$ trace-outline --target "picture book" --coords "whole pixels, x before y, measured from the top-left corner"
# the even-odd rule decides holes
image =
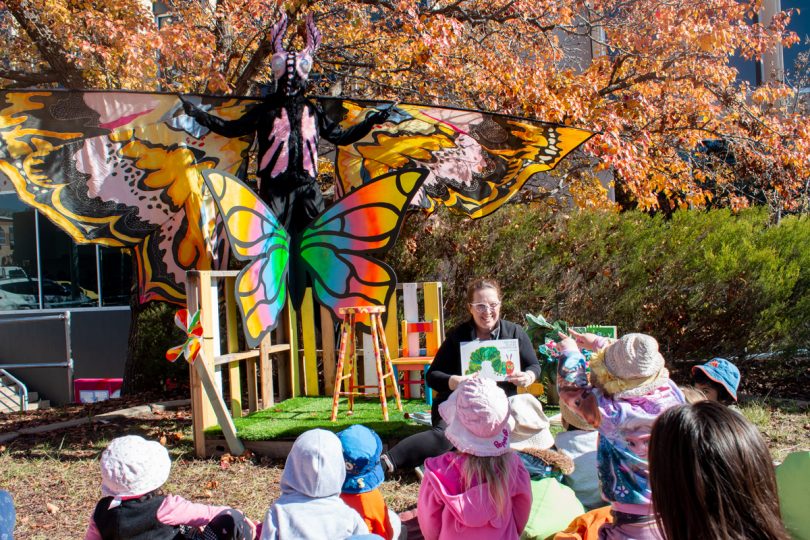
[[[504,381],[508,375],[520,370],[519,350],[518,339],[505,339],[503,340],[494,340],[474,341],[462,343],[460,348],[461,356],[461,370],[463,375],[470,375],[478,372],[480,376],[485,377],[498,381]]]

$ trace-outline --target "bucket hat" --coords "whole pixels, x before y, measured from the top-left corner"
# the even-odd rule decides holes
[[[167,481],[171,467],[171,462],[167,449],[157,442],[147,440],[139,436],[129,435],[114,439],[103,452],[101,457],[102,495],[115,497],[111,507],[117,506],[122,499],[147,494],[161,487]]]
[[[723,386],[730,396],[737,402],[737,390],[739,386],[740,378],[740,374],[739,370],[734,364],[727,360],[722,358],[714,358],[704,364],[692,367],[692,372],[693,376],[697,371],[701,371],[707,377],[711,380]]]
[[[509,452],[509,402],[503,390],[491,379],[475,377],[461,383],[445,402],[439,406],[439,412],[448,425],[445,431],[445,435],[458,451],[478,456],[497,456]]]
[[[590,368],[595,385],[616,398],[631,398],[645,395],[665,382],[670,376],[664,365],[664,359],[659,350],[657,341],[651,335],[632,333],[623,336],[592,357],[590,363]]]
[[[512,396],[508,398],[510,409],[509,425],[511,429],[510,438],[510,449],[518,451],[534,448],[544,450],[553,446],[554,440],[549,428],[551,423],[544,413],[541,404],[533,395],[527,393]]]
[[[382,451],[382,442],[379,436],[372,430],[362,425],[353,425],[337,434],[343,449],[343,455],[346,468],[346,475],[341,492],[353,494],[364,493],[375,489],[384,481],[384,473],[381,465],[380,458]]]

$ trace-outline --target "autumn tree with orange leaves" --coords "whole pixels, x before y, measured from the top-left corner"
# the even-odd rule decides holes
[[[0,2],[0,32],[5,42],[0,54],[0,80],[5,87],[60,85],[75,88],[117,88],[244,95],[256,93],[257,85],[269,81],[269,28],[283,10],[300,23],[304,13],[313,13],[323,34],[312,92],[470,107],[521,115],[594,129],[601,132],[584,146],[585,158],[568,160],[556,173],[580,206],[610,206],[596,172],[611,170],[621,197],[642,209],[768,204],[775,213],[809,211],[810,121],[795,107],[796,89],[778,82],[754,89],[739,81],[729,59],[733,54],[755,59],[779,43],[788,47],[799,38],[785,29],[792,13],[779,13],[765,24],[755,23],[760,0],[593,0],[582,2],[555,0],[331,0],[327,1],[177,0],[166,2],[166,16],[159,29],[150,3],[133,0],[4,0]],[[300,46],[301,32],[292,38]]]

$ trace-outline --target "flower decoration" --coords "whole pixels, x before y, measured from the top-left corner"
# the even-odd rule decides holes
[[[167,360],[174,363],[182,354],[189,363],[193,363],[200,353],[202,341],[202,336],[203,332],[200,320],[200,310],[196,311],[189,319],[188,309],[180,309],[175,316],[175,324],[183,330],[186,334],[186,340],[183,344],[170,348],[166,353]]]

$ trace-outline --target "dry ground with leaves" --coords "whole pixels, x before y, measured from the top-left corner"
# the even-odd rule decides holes
[[[83,537],[89,517],[100,495],[98,457],[110,440],[120,435],[135,434],[161,441],[169,449],[173,463],[171,475],[163,490],[202,503],[225,504],[241,509],[251,518],[261,521],[268,506],[280,495],[279,484],[284,462],[255,456],[236,458],[227,455],[220,459],[194,459],[190,435],[191,418],[189,406],[173,410],[153,412],[136,417],[101,421],[97,419],[83,425],[37,435],[25,435],[0,445],[0,487],[13,493],[17,510],[16,539],[74,539]],[[20,415],[0,415],[0,434],[24,428],[101,414],[108,411],[151,402],[143,397],[84,406],[72,406]],[[415,475],[409,474],[400,479],[385,482],[382,489],[390,506],[398,512],[414,506],[419,488]]]
[[[16,539],[73,539],[83,537],[89,516],[100,495],[98,457],[108,442],[114,437],[126,434],[137,434],[163,442],[169,449],[174,465],[164,490],[199,502],[230,505],[241,509],[251,518],[261,520],[267,508],[278,496],[283,462],[256,456],[201,460],[194,458],[190,437],[190,412],[188,406],[173,410],[144,413],[138,417],[102,421],[96,417],[103,412],[153,402],[156,396],[142,396],[100,404],[68,407],[19,415],[0,416],[0,434],[26,427],[85,417],[94,419],[83,425],[42,434],[21,436],[0,446],[0,487],[14,494],[18,516]],[[777,462],[791,451],[810,448],[810,404],[801,401],[751,400],[741,406],[742,412],[763,431]],[[383,483],[382,490],[390,506],[398,512],[415,506],[419,484],[413,474]]]

